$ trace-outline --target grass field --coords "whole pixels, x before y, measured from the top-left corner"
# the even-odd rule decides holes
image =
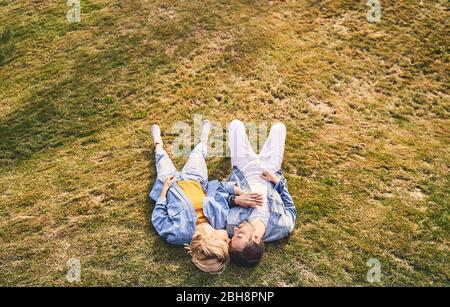
[[[253,0],[81,1],[82,23],[67,24],[65,0],[0,0],[0,285],[90,285],[287,286],[366,286],[367,261],[372,257],[381,260],[381,285],[449,286],[450,180],[450,120],[448,33],[450,21],[447,0],[382,0],[381,23],[368,23],[366,1],[338,0],[259,1]],[[289,129],[283,168],[298,210],[297,226],[289,240],[270,244],[261,265],[252,271],[231,266],[223,274],[213,276],[197,271],[181,247],[167,245],[159,238],[148,220],[154,204],[146,198],[155,176],[153,149],[148,131],[151,123],[158,123],[166,133],[177,120],[193,124],[194,113],[225,125],[236,117],[244,121],[263,122],[283,121]],[[230,170],[229,158],[211,157],[208,162],[211,179],[224,179]],[[80,258],[82,269],[81,284],[70,284],[66,279],[69,258]],[[181,168],[186,158],[175,158],[176,165]],[[168,144],[175,136],[165,136]]]

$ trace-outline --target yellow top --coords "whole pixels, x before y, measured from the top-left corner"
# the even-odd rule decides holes
[[[177,183],[186,195],[193,205],[197,216],[197,224],[203,223],[208,221],[204,214],[203,209],[203,199],[206,195],[201,185],[197,181],[189,180],[182,181],[178,181]]]

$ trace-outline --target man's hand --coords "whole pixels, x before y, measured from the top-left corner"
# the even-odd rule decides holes
[[[263,198],[262,194],[256,193],[246,193],[235,197],[235,204],[236,204],[242,207],[249,208],[253,208],[257,206],[262,206],[263,202]]]
[[[280,180],[280,179],[277,175],[272,172],[268,170],[266,170],[262,172],[261,177],[267,181],[271,182],[275,184],[278,184]]]
[[[169,176],[165,178],[161,191],[160,196],[162,197],[166,197],[168,189],[170,188],[175,181],[175,176]]]

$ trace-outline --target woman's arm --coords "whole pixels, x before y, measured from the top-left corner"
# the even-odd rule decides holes
[[[169,188],[171,187],[175,180],[175,176],[167,176],[169,177],[165,178],[160,194],[160,197],[164,197],[165,198],[167,194]]]
[[[161,190],[160,195],[156,202],[155,207],[152,213],[152,223],[159,235],[165,239],[169,243],[173,244],[177,244],[177,238],[175,234],[175,223],[170,217],[167,211],[167,200],[166,196],[169,189],[175,180],[175,176],[169,176],[164,180],[163,186]]]
[[[217,196],[221,195],[220,196],[227,201],[229,208],[232,208],[236,206],[239,206],[247,208],[250,207],[252,208],[257,206],[261,206],[263,203],[263,198],[262,194],[256,193],[250,193],[246,192],[240,188],[233,182],[225,182],[221,184],[223,188]]]

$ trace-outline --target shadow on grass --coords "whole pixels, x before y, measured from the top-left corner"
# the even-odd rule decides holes
[[[88,136],[104,128],[120,121],[119,105],[116,101],[117,97],[105,96],[106,88],[110,83],[114,69],[105,75],[105,69],[111,68],[115,61],[125,56],[125,51],[111,50],[92,57],[85,56],[81,62],[74,68],[75,72],[69,77],[35,93],[29,103],[23,107],[15,110],[0,121],[0,137],[2,141],[0,145],[0,164],[8,164],[28,159],[34,154],[43,150],[61,146],[70,141]]]
[[[111,126],[123,124],[127,119],[124,114],[125,109],[130,107],[122,103],[124,89],[115,87],[117,77],[121,75],[121,68],[132,66],[136,56],[142,56],[142,50],[129,50],[131,41],[137,47],[138,42],[148,38],[136,33],[136,36],[114,36],[115,41],[111,47],[95,55],[85,54],[78,51],[66,56],[68,59],[72,55],[77,57],[77,63],[72,69],[72,73],[64,79],[37,90],[26,104],[16,109],[0,119],[0,166],[12,166],[44,151],[63,146],[68,143],[91,135]],[[211,16],[211,20],[203,20],[204,24],[194,24],[196,14],[193,12],[179,21],[174,21],[170,31],[159,33],[160,26],[151,27],[150,36],[155,38],[159,43],[168,44],[174,37],[188,38],[197,28],[208,27],[209,23],[213,24],[218,21]],[[165,52],[152,48],[144,50],[146,62],[147,74],[153,74],[162,66],[171,66],[184,59],[180,57],[168,58]],[[48,64],[48,71],[40,72],[40,77],[34,78],[33,83],[37,81],[43,83],[39,78],[44,77],[51,80],[51,75],[58,70],[58,59]],[[253,40],[249,38],[241,38],[236,42],[240,45],[245,42],[245,46],[250,47]],[[251,50],[255,53],[266,45],[262,44],[259,48],[237,50],[239,54],[246,54]],[[192,43],[197,46],[202,42],[192,39]]]

